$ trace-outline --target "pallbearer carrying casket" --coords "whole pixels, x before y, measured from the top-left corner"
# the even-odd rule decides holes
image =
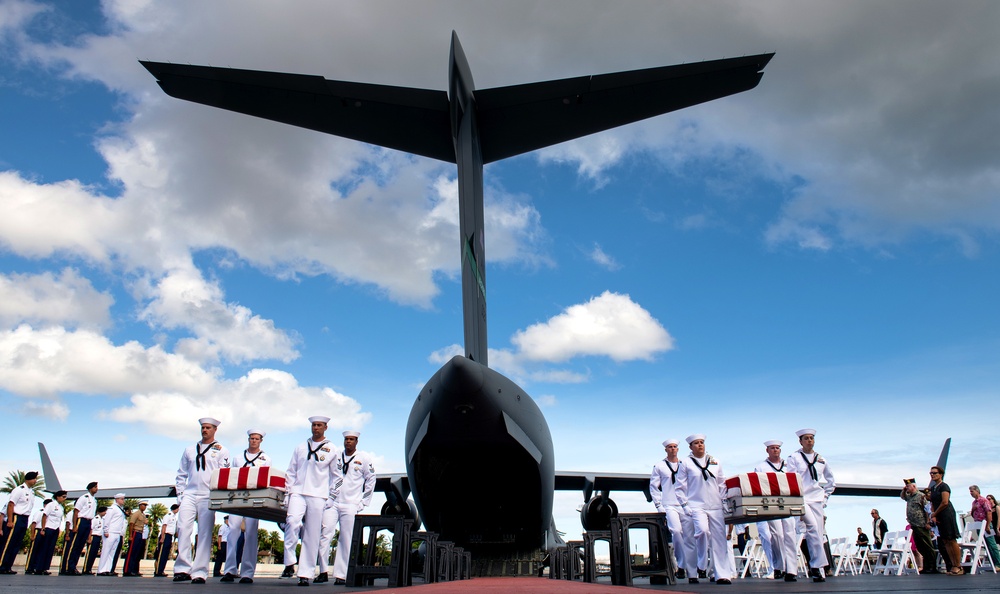
[[[829,497],[834,491],[836,486],[832,472],[823,457],[814,451],[816,429],[806,428],[796,432],[801,448],[786,459],[788,471],[798,474],[805,505],[802,518],[806,528],[805,538],[808,547],[810,559],[810,574],[815,582],[825,582],[823,567],[827,564],[823,540],[825,529],[824,511]]]
[[[232,541],[232,546],[227,546],[224,574],[220,582],[234,582],[238,573],[241,584],[251,584],[256,571],[258,548],[258,537],[259,519],[230,514],[228,524],[231,535],[238,535]],[[234,456],[231,462],[231,468],[258,467],[271,467],[271,458],[261,448],[261,444],[267,433],[260,429],[252,428],[247,431],[248,439],[248,446],[241,455]],[[238,548],[235,543],[241,530],[241,525],[245,530],[245,536],[242,559],[237,558]]]
[[[793,516],[757,523],[758,531],[768,561],[774,572],[775,580],[783,577],[785,582],[795,582],[798,569],[797,539],[796,528],[798,518]],[[779,440],[770,440],[764,442],[767,458],[755,467],[755,472],[764,473],[784,473],[788,471],[787,465],[781,456],[781,447],[784,443]]]
[[[736,573],[729,543],[726,538],[726,528],[723,511],[723,500],[727,493],[726,477],[719,461],[706,453],[704,434],[694,434],[686,437],[691,453],[683,462],[677,476],[677,498],[693,524],[693,537],[697,551],[698,576],[703,576],[705,567],[703,559],[711,545],[711,555],[717,584],[730,584]],[[689,575],[689,583],[698,583],[698,577]],[[693,560],[688,560],[687,564],[690,568]]]

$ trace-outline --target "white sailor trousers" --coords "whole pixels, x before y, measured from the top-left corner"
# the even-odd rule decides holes
[[[103,547],[101,551],[98,567],[98,573],[106,573],[111,571],[115,554],[122,537],[120,534],[111,534],[104,538]]]
[[[334,503],[326,508],[324,512],[319,564],[321,573],[327,571],[328,561],[332,539],[338,527],[340,531],[333,570],[334,578],[346,579],[349,559],[349,554],[358,505],[353,503]]]
[[[227,551],[224,569],[224,574],[237,575],[237,566],[239,566],[239,577],[254,578],[257,563],[259,519],[251,518],[231,514],[228,523],[230,530],[230,535],[237,535],[235,539],[231,541],[231,546],[227,546]],[[241,525],[245,520],[245,530],[243,554],[241,559],[237,559],[238,548],[237,544]]]
[[[687,549],[689,548],[691,539],[686,536],[683,523],[685,515],[682,507],[670,505],[668,506],[663,506],[663,513],[665,514],[667,526],[671,535],[675,558],[677,567],[684,567],[687,571]]]
[[[766,522],[770,538],[774,559],[773,569],[777,569],[793,575],[798,573],[798,541],[796,528],[798,517],[788,517]]]
[[[824,506],[824,501],[806,501],[804,507],[804,513],[801,518],[806,527],[805,538],[809,552],[811,568],[821,568],[827,565],[826,553],[823,544],[823,536],[825,531]]]
[[[298,577],[310,579],[314,577],[320,541],[325,498],[306,496],[292,493],[289,497],[285,538],[285,551],[294,551],[295,541],[301,532],[301,549],[299,557]],[[285,565],[293,564],[286,552]]]
[[[698,542],[699,550],[699,563],[701,559],[701,547],[710,547],[713,567],[716,579],[731,579],[735,577],[735,567],[730,552],[731,547],[726,537],[726,528],[722,509],[708,509],[692,508],[694,513],[692,519],[694,525],[693,538]]]
[[[215,512],[209,508],[210,498],[209,494],[194,494],[184,493],[180,499],[176,529],[178,551],[174,566],[175,575],[181,573],[189,574],[193,578],[207,579],[209,574],[209,566],[213,544],[213,531],[215,520]],[[197,543],[193,561],[191,553],[191,538],[197,523]]]

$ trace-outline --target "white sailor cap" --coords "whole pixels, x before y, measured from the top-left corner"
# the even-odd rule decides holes
[[[693,441],[700,440],[704,441],[705,439],[705,435],[703,434],[691,434],[693,435],[689,435],[686,439],[686,442],[690,445]]]
[[[343,431],[343,437],[350,437],[359,438],[360,436],[360,432],[358,431],[353,430]]]
[[[117,493],[114,495],[114,499],[124,498],[126,497],[125,493]]]
[[[661,443],[665,448],[669,445],[678,445],[680,441],[676,438],[670,438]]]
[[[199,419],[199,425],[209,424],[218,427],[222,422],[212,417],[205,417]]]
[[[261,430],[253,428],[247,430],[247,435],[250,436],[254,434],[260,435],[262,439],[266,436],[265,432]]]
[[[805,435],[811,435],[815,436],[817,430],[810,428],[804,428],[796,431],[796,436],[801,437]]]
[[[139,502],[138,505],[147,505],[149,504],[148,500],[143,500]]]
[[[764,442],[765,447],[775,446],[779,446],[779,447],[783,445],[783,442],[780,440],[769,440]]]
[[[327,423],[330,421],[330,417],[324,416],[318,415],[320,416],[313,416],[308,419],[310,423]]]

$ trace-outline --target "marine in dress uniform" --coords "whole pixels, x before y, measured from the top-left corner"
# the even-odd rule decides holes
[[[128,522],[127,533],[130,543],[123,571],[123,577],[141,577],[139,570],[141,560],[144,556],[146,548],[146,541],[145,537],[148,521],[144,514],[149,502],[144,500],[137,505],[139,509],[133,512]]]
[[[798,520],[795,516],[767,521],[757,522],[758,531],[769,565],[773,570],[775,579],[783,578],[787,582],[797,581],[798,559],[796,525]],[[769,440],[764,443],[768,457],[754,468],[754,472],[785,473],[789,471],[786,462],[781,456],[781,447],[784,443],[779,440]]]
[[[59,575],[79,575],[77,564],[91,533],[93,520],[96,514],[97,502],[94,496],[98,489],[98,482],[92,482],[87,485],[87,492],[78,498],[74,506],[70,529],[66,533],[64,540],[64,552]]]
[[[37,550],[34,559],[33,566],[28,567],[25,574],[48,575],[60,531],[65,518],[63,504],[67,497],[67,491],[61,490],[53,493],[53,499],[43,508],[40,535],[36,540],[35,546]]]
[[[94,575],[93,568],[99,556],[103,539],[103,527],[104,517],[107,513],[108,508],[104,506],[98,506],[96,510],[96,514],[91,523],[91,533],[87,540],[87,544],[86,555],[82,575]]]
[[[259,545],[258,540],[259,519],[230,514],[229,525],[230,534],[239,535],[243,522],[245,522],[245,539],[241,559],[238,555],[238,548],[233,539],[232,546],[227,546],[227,551],[222,582],[231,582],[236,580],[238,564],[240,583],[246,584],[253,583],[253,579],[256,569]],[[271,459],[260,447],[266,433],[259,429],[251,429],[247,431],[248,437],[248,447],[241,456],[237,455],[231,461],[232,468],[251,467],[271,467]]]
[[[169,560],[173,544],[173,540],[176,530],[178,503],[171,506],[170,510],[164,517],[161,523],[160,533],[158,537],[158,545],[154,556],[155,560],[154,577],[166,577],[165,569],[167,561]]]
[[[174,582],[190,580],[194,583],[204,583],[207,577],[212,548],[215,513],[209,508],[210,498],[210,482],[213,471],[230,466],[230,451],[214,439],[220,420],[208,417],[199,419],[202,438],[199,442],[186,448],[181,458],[175,485],[179,504],[176,533],[178,544],[178,551],[174,566]],[[192,560],[190,544],[196,521],[198,526],[196,551]]]
[[[111,576],[116,575],[113,571],[113,567],[116,563],[122,547],[122,539],[126,531],[128,518],[123,507],[125,499],[125,493],[116,493],[115,501],[109,508],[103,520],[103,528],[104,534],[97,576]]]
[[[801,519],[806,528],[805,536],[810,558],[810,573],[816,583],[825,581],[823,567],[828,563],[823,541],[825,530],[824,511],[829,497],[834,491],[836,486],[832,472],[823,457],[813,450],[816,430],[809,428],[796,431],[801,448],[786,459],[787,471],[798,474],[804,501],[804,514]]]
[[[329,416],[314,416],[309,418],[312,434],[311,438],[297,446],[293,453],[285,476],[288,503],[285,533],[285,569],[281,577],[291,577],[293,571],[295,546],[301,535],[301,548],[298,571],[299,585],[308,585],[315,571],[320,542],[324,508],[331,489],[331,468],[339,455],[338,449],[325,437]]]
[[[319,564],[321,573],[317,580],[321,583],[328,580],[328,561],[332,539],[338,526],[340,531],[333,571],[336,585],[342,585],[346,583],[349,555],[356,515],[370,505],[373,496],[376,478],[371,455],[356,448],[360,434],[358,431],[344,431],[344,449],[337,458],[333,473],[329,499],[324,511]]]
[[[23,537],[28,527],[29,518],[34,504],[35,494],[33,488],[37,481],[39,474],[35,471],[30,471],[25,474],[24,482],[13,489],[8,499],[4,532],[6,537],[0,559],[0,573],[9,575],[17,573],[11,569],[15,559],[21,548]]]
[[[693,524],[692,538],[697,548],[698,570],[706,569],[700,563],[704,553],[710,548],[713,567],[717,584],[729,585],[736,572],[730,556],[722,501],[726,494],[725,475],[720,462],[705,452],[705,435],[693,434],[686,438],[692,453],[684,460],[677,474],[676,497]],[[698,583],[698,578],[689,573],[689,583]],[[695,561],[689,559],[687,564],[690,568]]]
[[[679,470],[681,462],[678,456],[679,440],[674,437],[663,442],[666,454],[665,458],[654,465],[650,478],[650,492],[654,505],[658,512],[665,514],[666,522],[674,546],[675,556],[680,557],[681,563],[674,563],[679,568],[676,577],[683,580],[686,575],[685,569],[692,570],[685,566],[686,560],[694,554],[692,540],[686,536],[694,529],[689,525],[688,518],[676,497],[676,475]]]

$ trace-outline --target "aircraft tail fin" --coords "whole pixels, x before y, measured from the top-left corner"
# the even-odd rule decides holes
[[[46,491],[53,493],[62,490],[62,488],[46,449],[43,443],[38,442],[38,445],[42,468],[42,475],[44,479],[46,487]]]
[[[951,439],[949,436],[945,441],[938,459],[936,466],[940,467],[942,470],[946,470],[947,462],[950,451]],[[931,487],[933,483],[929,484],[929,488]]]

